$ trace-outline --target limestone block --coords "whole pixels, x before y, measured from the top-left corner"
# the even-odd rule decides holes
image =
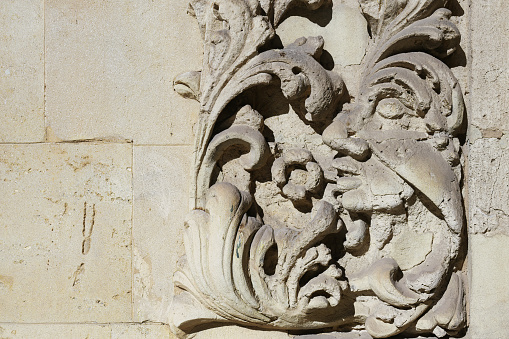
[[[472,71],[471,79],[472,83],[471,94],[471,111],[472,115],[471,124],[485,130],[498,130],[505,131],[509,130],[509,121],[506,117],[509,113],[509,97],[507,93],[509,89],[509,22],[506,16],[509,11],[509,1],[471,1],[471,28],[472,62],[470,66]]]
[[[302,36],[316,36],[321,35],[325,39],[324,48],[332,57],[335,64],[346,66],[360,63],[365,54],[369,38],[366,20],[362,15],[357,2],[350,1],[345,5],[340,1],[336,0],[332,2],[332,6],[328,6],[323,9],[312,14],[308,14],[309,18],[301,16],[292,16],[285,20],[281,24],[276,30],[282,41],[285,46],[292,43]]]
[[[213,328],[196,333],[198,334],[193,338],[198,339],[217,339],[232,338],[255,339],[265,338],[276,339],[283,339],[292,338],[288,334],[284,332],[270,331],[263,331],[250,329],[234,326],[225,326]]]
[[[308,335],[296,336],[293,338],[298,339],[372,339],[372,338],[367,332],[363,331],[354,331],[350,332],[335,332],[319,334],[312,334]]]
[[[331,5],[314,12],[296,12],[300,15],[291,16],[281,23],[276,31],[285,47],[302,36],[324,36],[324,53],[320,60],[330,67],[337,66],[333,69],[340,74],[345,82],[350,94],[356,94],[359,86],[361,68],[359,66],[365,55],[369,39],[367,23],[361,12],[357,1],[349,0],[333,0]]]
[[[92,321],[98,322],[129,321],[131,314],[131,203],[132,147],[128,144],[71,144],[58,144],[2,145],[0,149],[0,279],[0,302],[2,306],[0,321],[9,322],[69,322]]]
[[[136,321],[167,321],[167,310],[173,297],[174,289],[172,279],[179,253],[183,254],[182,234],[184,223],[184,218],[188,211],[189,176],[192,148],[187,146],[135,146],[134,151],[134,175],[133,179],[134,195],[133,244],[134,262],[134,287],[133,291],[134,315]]]
[[[503,339],[507,338],[508,333],[507,320],[507,314],[509,314],[509,287],[507,283],[509,280],[509,268],[506,255],[509,244],[509,237],[505,235],[499,235],[491,237],[487,237],[483,235],[472,235],[469,237],[470,257],[471,263],[470,318],[469,334],[471,338],[484,338]]]
[[[46,24],[47,124],[55,139],[73,140],[86,139],[134,140],[135,144],[148,144],[189,143],[192,138],[191,128],[200,106],[194,102],[188,103],[173,91],[172,82],[175,76],[188,67],[201,69],[202,43],[198,28],[191,17],[186,14],[188,0],[156,1],[129,0],[125,1],[103,1],[47,0],[46,5]]]
[[[39,142],[44,140],[44,37],[43,0],[10,0],[0,2],[0,125],[0,142]]]
[[[470,147],[469,151],[468,174],[469,210],[470,219],[469,226],[470,233],[482,233],[503,232],[508,234],[509,228],[509,207],[507,203],[509,200],[509,159],[508,146],[504,139],[500,140],[493,138],[477,139]]]
[[[92,338],[95,339],[171,339],[175,338],[167,325],[157,324],[136,324],[132,323],[114,324],[22,324],[0,323],[0,337],[3,339],[26,339],[30,338],[45,339],[63,338],[82,339]]]
[[[111,339],[172,339],[176,337],[170,332],[168,325],[158,324],[111,324]]]
[[[7,339],[25,339],[32,338],[43,339],[66,338],[87,339],[85,338],[104,339],[109,339],[111,336],[111,329],[109,325],[87,324],[22,324],[0,323],[0,337]]]

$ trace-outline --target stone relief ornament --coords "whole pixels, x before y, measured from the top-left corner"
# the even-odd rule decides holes
[[[461,38],[444,0],[359,0],[360,8],[368,23],[371,41],[361,66],[359,89],[347,89],[339,70],[328,70],[320,63],[324,44],[323,37],[302,37],[290,45],[282,47],[275,30],[297,4],[313,11],[329,3],[325,0],[193,0],[190,10],[199,22],[205,48],[202,72],[186,72],[175,79],[174,88],[182,96],[198,100],[201,106],[196,134],[191,211],[185,225],[185,251],[173,280],[179,289],[171,308],[170,320],[175,331],[184,336],[214,324],[230,324],[276,330],[366,331],[374,338],[385,338],[405,332],[410,335],[433,334],[439,337],[458,334],[465,325],[465,309],[462,235],[465,221],[460,185],[462,178],[460,138],[464,131],[464,103],[459,83],[442,59],[454,53]]]

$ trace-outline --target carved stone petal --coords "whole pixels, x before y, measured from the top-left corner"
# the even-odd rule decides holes
[[[251,127],[244,125],[235,125],[216,135],[210,143],[198,177],[197,184],[198,194],[197,198],[201,198],[210,185],[213,170],[217,162],[229,147],[240,144],[248,146],[250,150],[247,154],[243,154],[240,158],[240,162],[245,170],[252,170],[264,165],[270,155],[269,147],[262,134]]]
[[[464,292],[462,280],[460,274],[454,273],[443,296],[432,309],[416,322],[416,329],[420,331],[433,331],[438,325],[445,329],[455,331],[461,328],[465,321],[465,315]]]
[[[199,101],[200,93],[200,84],[201,72],[191,71],[193,72],[187,72],[180,75],[175,78],[173,83],[174,89],[178,94],[185,98],[195,99]]]

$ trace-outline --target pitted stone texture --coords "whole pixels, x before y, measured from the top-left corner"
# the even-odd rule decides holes
[[[0,337],[7,339],[23,339],[32,338],[43,339],[66,338],[81,338],[108,339],[111,337],[111,329],[109,325],[83,324],[22,324],[0,323]]]
[[[296,339],[372,339],[372,337],[365,331],[353,331],[351,332],[335,332],[319,334],[313,334],[298,336],[293,337]]]
[[[133,245],[134,263],[134,288],[133,292],[134,310],[134,317],[136,321],[152,321],[163,322],[167,321],[167,311],[174,294],[172,276],[176,268],[177,259],[184,251],[182,241],[182,233],[184,226],[184,218],[188,209],[189,176],[192,148],[187,146],[135,146],[134,151],[134,174],[133,181],[134,193]]]
[[[56,140],[104,139],[109,140],[132,140],[137,144],[174,144],[191,143],[192,137],[191,127],[196,118],[199,107],[197,103],[187,102],[172,90],[173,78],[184,68],[201,68],[202,43],[198,29],[190,16],[186,14],[188,0],[168,1],[103,1],[47,0],[46,5],[46,22],[47,124]]]
[[[471,267],[470,310],[470,324],[468,333],[472,339],[477,338],[484,338],[503,339],[507,338],[508,333],[507,320],[507,314],[509,314],[509,286],[506,281],[509,281],[509,268],[506,255],[509,244],[509,236],[503,235],[491,236],[487,237],[483,235],[470,235],[469,240]]]
[[[0,142],[40,142],[44,140],[44,39],[43,0],[11,0],[0,2],[0,25],[1,29],[0,36],[0,126]]]
[[[465,216],[460,189],[461,166],[459,145],[464,123],[463,93],[449,66],[441,61],[454,53],[462,37],[444,0],[389,1],[361,0],[342,21],[335,9],[347,10],[340,1],[260,1],[260,7],[243,1],[193,1],[191,5],[204,35],[205,55],[202,73],[183,70],[175,86],[182,96],[201,100],[200,123],[196,129],[192,191],[193,204],[185,225],[185,252],[172,281],[184,291],[176,295],[168,316],[173,326],[188,334],[203,329],[204,323],[231,322],[249,327],[275,328],[281,331],[353,327],[366,330],[373,338],[386,338],[414,328],[419,333],[459,332],[465,324],[463,281],[455,262],[459,257]],[[367,21],[370,26],[370,42],[359,49],[358,94],[331,69],[341,56],[327,55],[327,49],[339,45],[338,53],[348,50],[352,41],[368,42]],[[304,27],[307,19],[297,19],[278,25],[286,15],[304,16],[318,22],[315,30]],[[343,27],[347,47],[335,39]],[[346,93],[354,96],[348,104],[341,101]],[[298,35],[285,38],[284,30]],[[350,28],[364,38],[355,39]],[[416,254],[411,244],[421,247]]]
[[[133,323],[117,324],[20,324],[0,323],[0,334],[1,338],[10,339],[23,339],[34,338],[41,339],[70,338],[83,339],[87,338],[100,339],[173,339],[175,338],[167,325],[157,324],[137,324]]]
[[[168,325],[158,324],[111,324],[111,339],[172,339],[176,338],[170,331]]]
[[[508,203],[509,199],[509,147],[505,139],[499,140],[495,138],[486,138],[475,141],[473,145],[470,145],[469,153],[468,170],[469,212],[470,216],[469,233],[501,233],[509,234],[509,207]]]
[[[129,321],[131,314],[131,178],[131,144],[104,145],[106,144],[56,144],[0,145],[0,252],[0,301],[3,310],[0,315],[0,322],[72,322],[89,321],[100,322]]]
[[[470,66],[472,71],[471,80],[472,84],[471,93],[471,109],[472,115],[471,124],[485,130],[498,130],[505,131],[509,130],[509,121],[507,117],[509,113],[509,98],[507,94],[509,90],[509,22],[506,16],[509,11],[509,1],[472,1],[470,6],[471,16],[471,28],[472,62]]]
[[[270,331],[260,331],[234,326],[223,326],[202,331],[198,332],[194,339],[218,339],[231,338],[254,339],[266,338],[275,339],[284,339],[291,338],[291,336],[284,332]]]

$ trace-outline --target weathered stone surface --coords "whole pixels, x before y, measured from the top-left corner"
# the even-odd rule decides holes
[[[295,339],[370,339],[372,338],[367,332],[363,331],[353,331],[348,333],[340,332],[335,332],[319,334],[314,334],[298,336],[295,336]]]
[[[433,77],[424,74],[416,54],[392,61],[395,66],[413,62],[404,76],[374,71],[371,50],[392,19],[391,10],[403,4],[444,4],[444,0],[360,0],[368,19],[361,18],[358,0],[304,0],[214,1],[219,6],[211,12],[207,50],[205,68],[201,63],[203,48],[195,18],[186,14],[188,0],[149,1],[145,0],[0,0],[0,291],[0,338],[174,338],[165,324],[129,323],[147,321],[167,322],[174,290],[172,274],[183,251],[184,227],[203,230],[205,225],[221,225],[219,217],[209,223],[208,216],[231,215],[229,209],[212,201],[210,211],[195,210],[185,227],[189,186],[192,182],[192,127],[200,112],[199,103],[183,99],[176,93],[205,102],[202,92],[221,88],[221,83],[212,81],[199,88],[207,70],[217,70],[216,79],[242,66],[218,67],[233,52],[225,46],[240,46],[235,38],[251,29],[265,30],[261,19],[248,26],[235,26],[249,9],[228,14],[228,3],[260,3],[260,12],[279,19],[274,27],[284,46],[302,51],[298,59],[288,53],[284,64],[271,63],[270,57],[256,59],[270,65],[258,74],[271,73],[270,84],[261,89],[266,98],[251,90],[224,110],[204,106],[202,113],[214,113],[218,123],[205,138],[203,125],[194,128],[206,149],[236,140],[244,144],[237,149],[209,153],[202,194],[216,182],[233,184],[241,191],[256,194],[235,196],[236,190],[212,190],[211,201],[232,193],[241,210],[251,203],[226,257],[235,259],[252,239],[245,235],[262,225],[265,244],[278,241],[279,248],[269,247],[268,259],[317,234],[305,233],[281,244],[285,228],[333,231],[326,244],[344,244],[341,258],[322,247],[301,253],[296,269],[319,268],[318,273],[333,262],[348,267],[342,272],[328,271],[313,283],[329,287],[330,295],[341,296],[330,287],[347,275],[351,290],[338,304],[354,299],[357,289],[363,298],[351,306],[359,322],[353,331],[294,336],[303,339],[367,339],[373,336],[359,329],[371,321],[373,334],[387,335],[385,328],[412,318],[407,305],[396,312],[385,304],[411,301],[416,288],[420,294],[425,286],[407,284],[409,271],[417,266],[440,262],[454,271],[441,301],[417,323],[419,331],[444,336],[445,320],[467,300],[470,313],[466,339],[508,338],[506,322],[509,300],[507,257],[509,242],[509,121],[509,30],[507,1],[450,0],[446,5],[454,15],[450,19],[463,34],[459,52],[443,59],[460,84],[467,103],[469,128],[461,161],[454,128],[445,128],[439,112],[449,116],[449,90],[459,89],[447,70],[433,62]],[[340,89],[351,97],[330,113],[374,113],[361,121],[345,119],[321,136],[328,121],[306,121],[306,99],[313,87],[306,75],[320,71],[324,90]],[[461,214],[441,215],[443,211],[461,211],[457,201],[444,208],[453,196],[436,177],[452,179],[451,167],[466,197],[469,254],[466,262],[444,263],[458,245]],[[224,326],[199,332],[196,338],[290,338],[285,329],[279,332]],[[412,33],[428,32],[431,39],[452,39],[458,36],[443,13],[436,22]],[[186,318],[217,320],[217,314],[203,310],[197,301],[180,309]],[[260,44],[251,35],[239,60],[272,49],[276,44]],[[335,210],[346,209],[354,213],[338,213],[344,224],[331,222],[326,204],[316,204],[322,196]],[[318,67],[301,68],[299,62],[309,66],[315,56],[325,68],[341,75],[343,85]],[[217,268],[226,258],[220,255],[210,271],[212,285],[228,275]],[[22,145],[17,143],[76,141],[95,138],[98,144],[80,143]],[[241,288],[230,294],[220,287],[220,306],[224,308]],[[223,239],[212,231],[202,242],[204,248]],[[425,96],[410,96],[411,91],[430,94],[437,106],[426,107]],[[314,308],[336,300],[316,293]],[[416,75],[432,85],[434,75],[447,80],[424,89]],[[266,277],[273,295],[286,285]],[[446,325],[454,331],[462,314],[460,309]],[[237,82],[224,92],[230,97],[237,90],[247,83]],[[295,42],[295,38],[323,35],[323,49],[318,39]],[[235,268],[235,286],[242,286],[242,270]],[[470,281],[465,299],[457,282]],[[192,203],[202,208],[207,200],[194,196]],[[241,298],[233,306],[264,300]],[[271,272],[270,263],[249,272]],[[200,16],[200,4],[213,2],[196,0],[194,13]],[[106,143],[133,140],[134,147]],[[431,147],[417,146],[405,140],[413,138]],[[261,260],[262,245],[251,256]],[[419,123],[424,112],[435,118]],[[268,142],[252,148],[262,135]],[[439,271],[424,283],[438,281]],[[419,162],[407,154],[422,153]],[[255,308],[255,316],[269,308]],[[207,248],[209,254],[225,247]],[[437,40],[418,51],[436,46]],[[348,313],[339,307],[336,316]],[[401,105],[393,98],[398,91]],[[401,279],[386,278],[387,272]],[[439,26],[445,31],[427,30]]]
[[[362,15],[357,0],[333,0],[331,4],[315,11],[309,11],[299,10],[295,11],[295,16],[290,16],[277,27],[276,32],[285,46],[292,43],[300,37],[317,36],[324,36],[324,51],[321,59],[322,63],[340,74],[347,86],[350,96],[356,96],[360,80],[359,74],[363,69],[359,66],[365,55],[369,40],[367,21]]]
[[[0,257],[0,302],[2,306],[0,322],[32,322],[129,321],[131,316],[131,190],[131,144],[90,144],[56,144],[0,145]]]
[[[139,321],[153,321],[164,322],[168,320],[167,312],[174,294],[172,275],[176,268],[177,259],[183,252],[182,235],[184,219],[188,209],[188,201],[191,146],[134,146],[134,170],[133,174],[134,202],[133,225],[133,244],[134,276],[133,294],[134,320]]]
[[[170,331],[168,325],[158,324],[111,324],[111,339],[171,339],[176,338]]]
[[[89,338],[98,339],[170,339],[175,338],[167,325],[157,324],[137,324],[133,323],[117,324],[22,324],[0,323],[0,336],[4,339],[27,339],[31,338],[44,339],[64,338],[83,339]]]
[[[487,129],[505,131],[509,131],[509,98],[507,94],[509,90],[509,22],[506,18],[509,8],[509,1],[472,1],[470,5],[471,19],[471,30],[472,62],[470,66],[471,72],[471,109],[472,115],[471,124],[482,130]]]
[[[505,282],[509,281],[509,268],[506,255],[509,242],[509,236],[505,235],[487,236],[479,234],[469,236],[470,264],[470,278],[471,282],[470,295],[470,317],[469,334],[471,339],[483,338],[506,339],[508,334],[507,319],[507,314],[509,314],[509,285]]]
[[[274,331],[260,331],[234,326],[224,326],[220,327],[214,328],[199,332],[194,338],[199,339],[217,339],[232,338],[255,339],[265,338],[278,339],[283,339],[292,338],[287,333]]]
[[[172,84],[174,78],[183,67],[200,67],[202,45],[198,29],[190,16],[186,14],[188,0],[168,1],[106,1],[98,0],[83,2],[72,0],[47,0],[46,5],[46,69],[47,77],[46,106],[47,124],[55,140],[105,139],[110,140],[133,140],[135,144],[149,144],[190,143],[192,139],[191,127],[197,117],[198,105],[186,102],[173,91]]]
[[[87,338],[102,339],[109,339],[111,336],[111,328],[109,325],[83,324],[22,324],[0,323],[0,337],[7,339],[23,339],[32,338],[43,339],[66,338],[76,338],[83,339]]]
[[[310,11],[299,13],[303,15],[309,15],[310,18],[299,16],[292,16],[282,22],[276,30],[284,46],[291,44],[300,37],[317,36],[321,35],[324,39],[324,50],[329,53],[334,63],[343,66],[360,64],[365,54],[369,39],[367,23],[360,10],[357,1],[350,1],[345,5],[341,1],[335,0],[330,6],[326,6],[322,9],[311,13]]]
[[[330,47],[338,33],[341,10],[356,14],[344,27],[360,30],[358,88],[353,90],[341,79],[342,65],[333,69],[324,62],[327,40],[306,30],[298,19],[285,28],[281,21],[298,11],[297,0],[263,1],[259,3],[197,0],[190,3],[203,33],[205,56],[201,73],[193,69],[179,76],[175,87],[182,96],[201,101],[192,172],[192,210],[185,221],[184,244],[186,249],[174,278],[175,286],[185,290],[175,296],[169,319],[180,336],[202,330],[205,323],[229,323],[269,329],[306,331],[330,328],[366,330],[372,338],[385,338],[402,333],[415,334],[456,335],[466,324],[463,276],[458,265],[463,259],[464,210],[460,186],[462,175],[460,141],[464,133],[465,109],[462,90],[450,67],[442,61],[457,51],[461,35],[444,0],[387,1],[361,0],[358,11],[333,3],[328,38]],[[324,16],[331,7],[330,1],[300,1],[300,11]],[[280,43],[277,32],[311,35]],[[369,25],[370,41],[367,45],[366,21]]]
[[[44,0],[10,0],[0,2],[0,126],[0,142],[40,142],[44,140],[44,16],[43,10],[44,6]]]
[[[467,178],[469,202],[469,233],[502,233],[509,234],[509,147],[505,141],[494,138],[488,138],[486,139],[479,139],[469,146],[468,167],[468,176]]]

